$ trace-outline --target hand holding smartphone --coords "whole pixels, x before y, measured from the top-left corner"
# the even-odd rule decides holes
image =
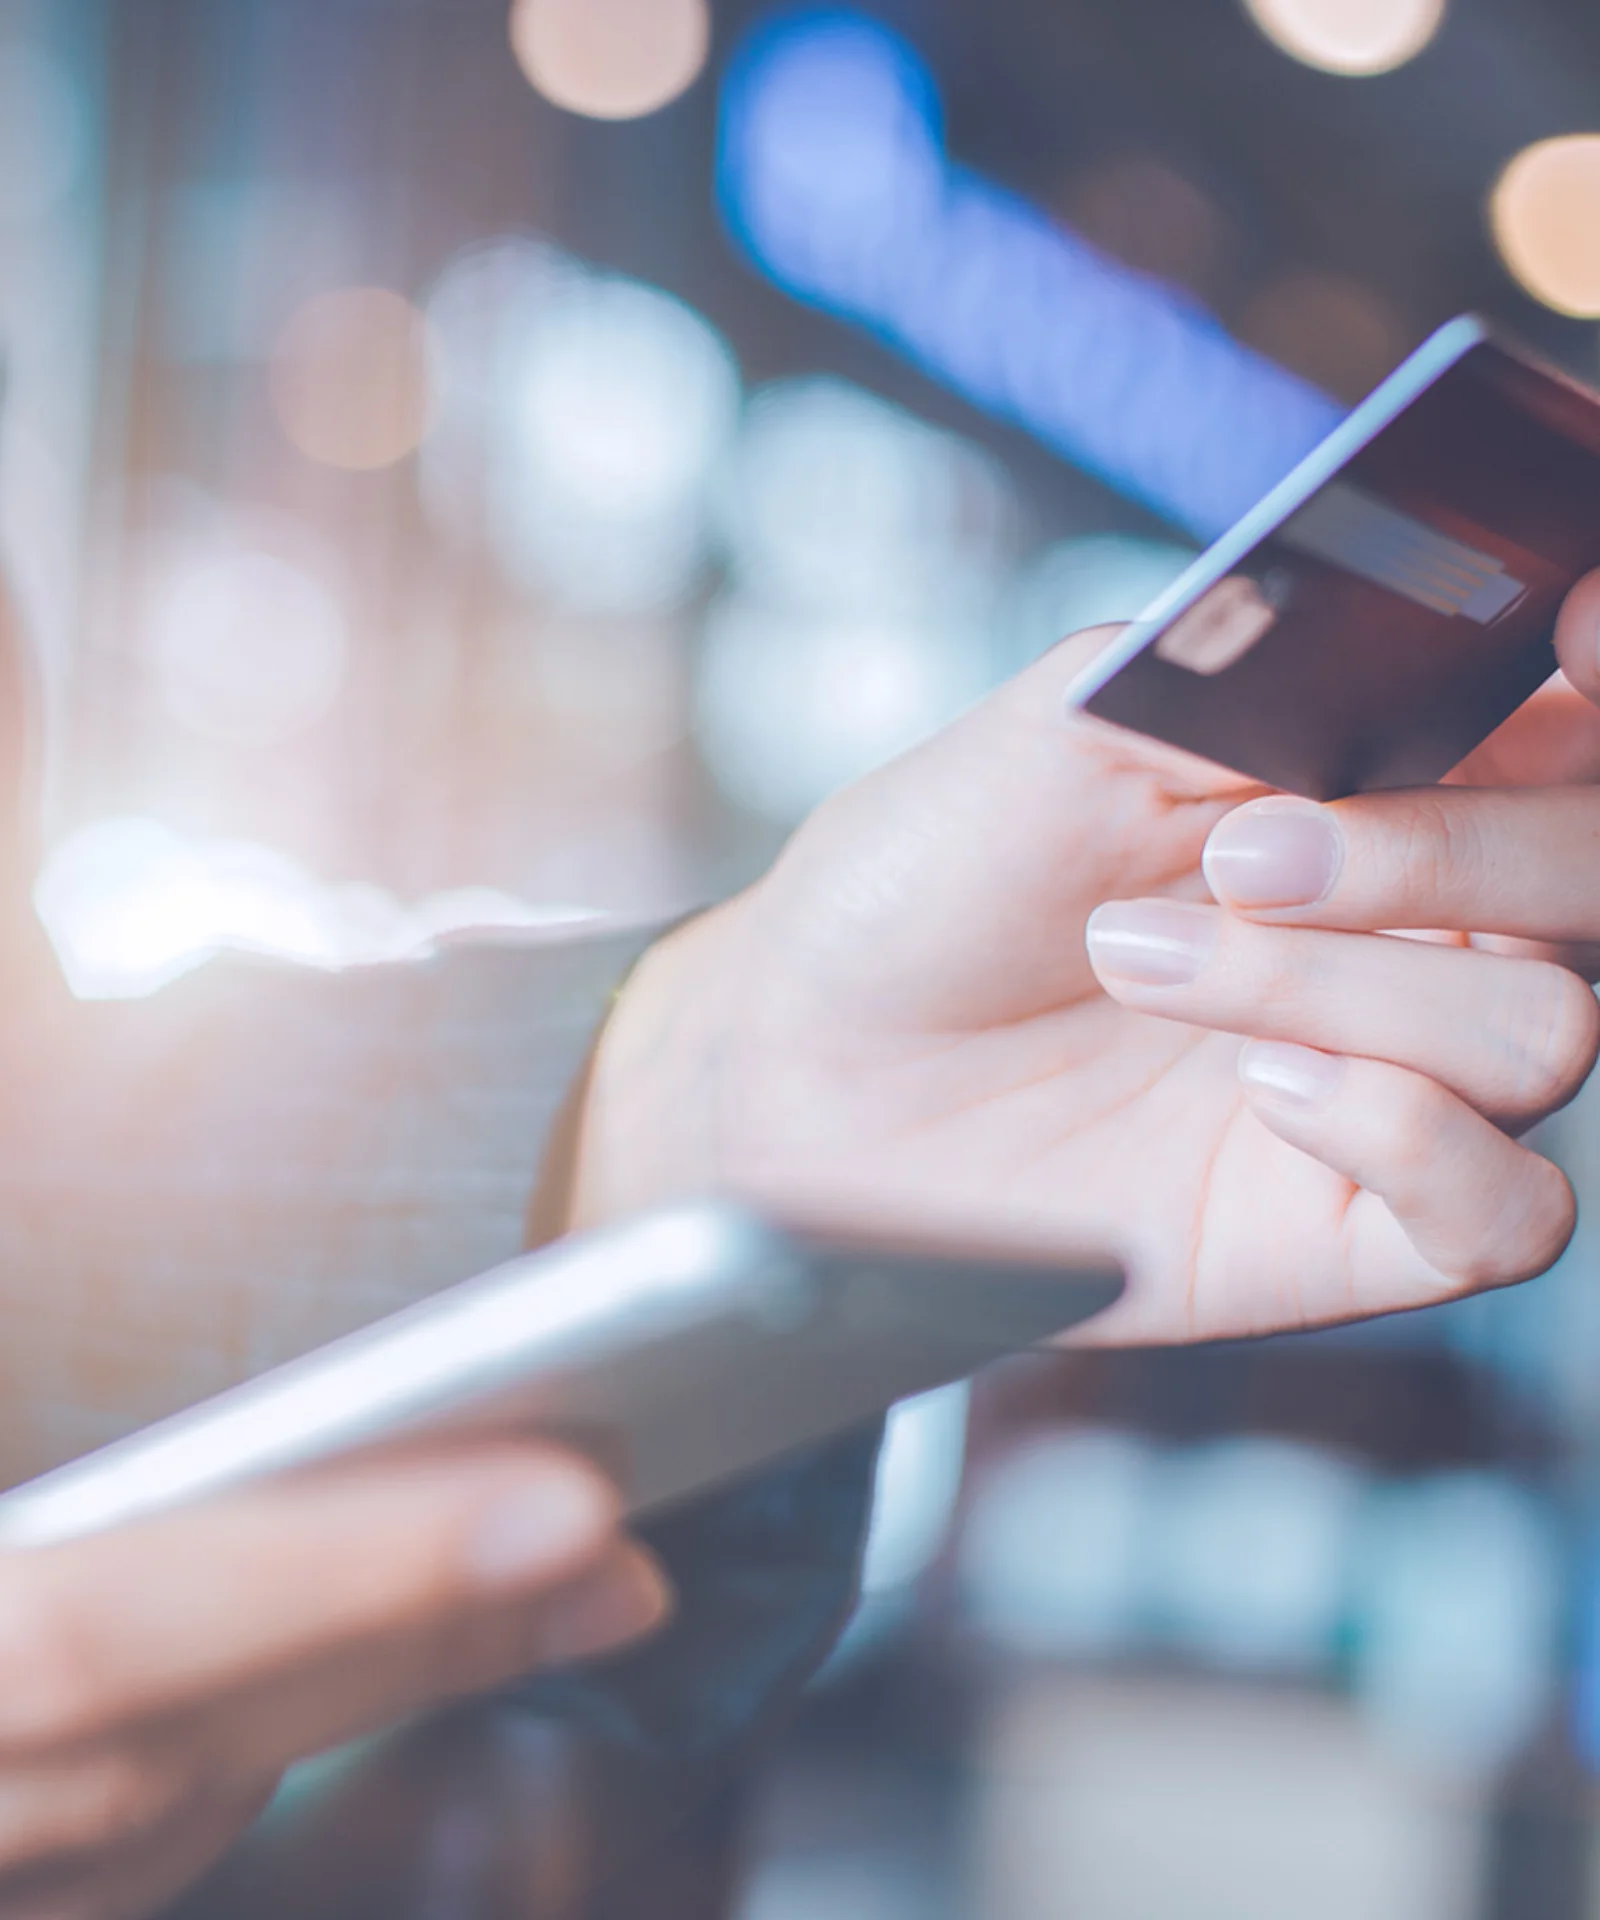
[[[0,1548],[56,1544],[203,1498],[267,1475],[422,1434],[533,1432],[589,1456],[620,1484],[631,1514],[657,1508],[882,1413],[896,1400],[945,1384],[1089,1319],[1121,1293],[1121,1275],[1106,1262],[1070,1265],[1021,1253],[885,1240],[773,1222],[728,1204],[684,1205],[568,1240],[460,1285],[0,1497]]]

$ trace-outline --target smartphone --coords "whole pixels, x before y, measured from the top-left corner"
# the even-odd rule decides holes
[[[582,1450],[620,1480],[631,1512],[654,1510],[884,1412],[895,1401],[967,1376],[999,1357],[1039,1344],[1101,1311],[1121,1293],[1122,1275],[1107,1261],[1068,1265],[1015,1253],[849,1236],[771,1221],[730,1205],[704,1202],[568,1240],[449,1290],[0,1496],[0,1548],[50,1545],[113,1527],[279,1472],[424,1433],[535,1432]]]
[[[1071,706],[1188,750],[1278,788],[1325,800],[1363,791],[1431,784],[1455,767],[1555,671],[1552,631],[1563,596],[1600,558],[1600,397],[1495,336],[1483,321],[1466,315],[1437,331],[1077,677],[1066,695]]]

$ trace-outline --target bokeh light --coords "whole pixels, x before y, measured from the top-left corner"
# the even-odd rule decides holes
[[[729,226],[767,275],[799,299],[862,325],[940,381],[995,416],[1017,422],[1067,459],[1180,525],[1208,537],[1223,530],[1327,434],[1339,412],[1324,395],[1230,337],[1187,293],[1174,292],[1108,258],[1007,189],[944,159],[940,99],[931,71],[906,41],[863,14],[831,12],[783,17],[750,35],[729,67],[721,129],[719,185]]]
[[[1018,575],[1006,599],[999,622],[1003,666],[1018,669],[1066,637],[1090,626],[1135,619],[1196,558],[1193,550],[1175,543],[1122,534],[1097,534],[1056,542],[1034,557]]]
[[[693,83],[705,64],[710,42],[710,18],[707,0],[517,0],[512,12],[511,34],[514,51],[530,83],[546,98],[568,111],[605,120],[629,119],[652,113],[678,97]]]
[[[511,397],[536,470],[578,491],[582,506],[598,515],[647,515],[679,499],[699,480],[732,420],[738,387],[726,348],[708,326],[680,303],[653,290],[621,279],[596,278],[575,288],[551,311],[530,348],[520,392]]]
[[[348,648],[345,616],[333,591],[306,568],[273,552],[226,549],[169,560],[158,568],[148,604],[146,638],[166,708],[179,723],[208,738],[231,744],[268,746],[296,734],[325,716],[341,689]]]
[[[519,378],[527,338],[539,326],[551,298],[583,269],[557,247],[529,236],[507,235],[465,249],[448,264],[427,297],[426,312],[432,346],[432,375],[438,414],[421,454],[421,490],[428,515],[439,530],[466,547],[489,541],[493,498],[500,469],[514,464],[517,442],[507,430],[504,398]]]
[[[1492,1770],[1517,1750],[1542,1721],[1552,1684],[1562,1573],[1550,1516],[1530,1493],[1505,1477],[1461,1471],[1393,1488],[1380,1498],[1364,1526],[1357,1572],[1355,1680],[1361,1706],[1384,1737],[1409,1754],[1453,1768]]]
[[[737,224],[781,278],[846,306],[889,302],[895,282],[912,272],[935,236],[943,199],[942,110],[932,74],[909,45],[875,21],[844,13],[782,18],[747,44],[732,72],[724,107],[722,163],[725,189]]]
[[[700,315],[665,293],[621,276],[597,274],[541,243],[512,238],[466,253],[443,274],[428,303],[441,405],[439,426],[424,452],[424,492],[430,512],[456,536],[487,540],[510,580],[561,606],[597,613],[631,613],[671,606],[691,590],[704,563],[709,480],[736,428],[742,392],[737,365],[725,341]]]
[[[415,450],[426,433],[433,411],[427,326],[423,315],[400,294],[377,286],[334,290],[313,297],[294,312],[279,336],[272,356],[271,385],[278,416],[288,439],[309,458],[337,468],[366,472],[392,466]]]
[[[1395,70],[1420,54],[1437,35],[1446,14],[1446,0],[1244,0],[1248,11],[1258,26],[1277,46],[1303,64],[1340,75],[1367,76]]]
[[[1192,1450],[1172,1458],[1162,1479],[1158,1512],[1151,1528],[1152,1582],[1160,1637],[1215,1666],[1316,1672],[1331,1662],[1345,1608],[1356,1513],[1363,1490],[1361,1478],[1347,1463],[1305,1446],[1265,1437],[1243,1437]]]
[[[45,50],[18,43],[0,44],[0,224],[38,221],[56,212],[81,176],[87,149],[88,129],[83,98],[71,75]]]
[[[897,406],[844,381],[818,376],[775,383],[754,396],[736,448],[718,482],[718,520],[731,570],[746,585],[771,597],[813,607],[894,613],[982,601],[1010,559],[1018,509],[1004,470],[972,443],[927,425]]]
[[[1517,154],[1501,174],[1490,200],[1490,221],[1495,242],[1506,267],[1534,298],[1562,313],[1575,317],[1600,318],[1600,134],[1566,135],[1538,142]]]
[[[974,1492],[959,1550],[959,1570],[966,1611],[980,1631],[995,1644],[1023,1656],[1102,1655],[1136,1645],[1146,1623],[1152,1505],[1161,1457],[1140,1437],[1116,1432],[1088,1430],[1040,1435],[988,1469]]]
[[[507,234],[467,247],[451,259],[428,293],[425,308],[433,354],[433,381],[439,396],[442,431],[466,417],[481,431],[483,413],[496,405],[519,371],[527,334],[541,323],[549,303],[585,274],[581,264],[550,242],[526,234]]]
[[[980,694],[989,682],[990,647],[983,629],[798,610],[735,595],[711,610],[704,635],[696,695],[696,733],[705,760],[724,792],[738,804],[781,825],[793,825],[828,795],[934,733]]]
[[[739,402],[738,372],[726,344],[697,314],[665,294],[621,278],[595,276],[567,289],[529,340],[521,381],[508,399],[521,483],[500,489],[498,527],[510,556],[530,560],[536,578],[569,604],[629,606],[664,599],[687,586],[699,559],[705,480],[733,429]]]

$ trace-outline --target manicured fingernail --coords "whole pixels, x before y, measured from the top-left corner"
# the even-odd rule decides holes
[[[1274,800],[1247,805],[1224,818],[1212,831],[1203,856],[1204,875],[1218,899],[1249,909],[1314,905],[1332,891],[1344,860],[1344,839],[1336,818],[1313,802]]]
[[[1116,902],[1097,909],[1088,922],[1086,937],[1091,957],[1098,971],[1139,985],[1168,986],[1188,984],[1196,978],[1216,945],[1218,917],[1214,910],[1171,901]]]
[[[556,1568],[601,1538],[610,1517],[599,1483],[574,1470],[547,1472],[537,1484],[516,1492],[491,1511],[469,1549],[470,1573],[478,1585],[488,1591],[511,1591],[539,1585]]]
[[[641,1551],[596,1578],[581,1581],[552,1597],[539,1613],[541,1654],[552,1665],[578,1661],[630,1642],[660,1625],[671,1610],[671,1592],[663,1575]]]
[[[1343,1058],[1293,1044],[1265,1041],[1249,1041],[1241,1050],[1238,1061],[1239,1079],[1255,1093],[1294,1106],[1311,1106],[1331,1096],[1346,1069]]]

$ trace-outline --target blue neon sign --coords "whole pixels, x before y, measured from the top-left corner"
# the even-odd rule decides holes
[[[1101,255],[1024,200],[946,157],[938,87],[917,52],[884,25],[852,11],[805,11],[782,15],[754,32],[734,56],[723,89],[718,191],[729,228],[762,271],[797,298],[865,327],[978,407],[1026,428],[1047,445],[1197,536],[1210,538],[1252,504],[1336,424],[1341,411],[1328,397],[1230,337],[1213,317],[1188,297]]]

